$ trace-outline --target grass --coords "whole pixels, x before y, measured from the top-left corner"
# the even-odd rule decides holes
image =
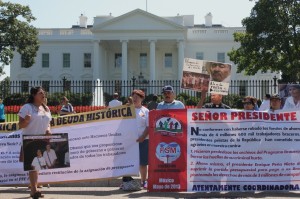
[[[5,114],[6,118],[6,120],[4,121],[9,122],[18,122],[19,121],[19,117],[18,114],[8,113],[10,114]],[[56,117],[59,115],[56,114],[52,114],[52,117]]]

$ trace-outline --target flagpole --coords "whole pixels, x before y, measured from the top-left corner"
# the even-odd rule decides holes
[[[147,7],[147,0],[146,1],[146,12],[148,12]]]

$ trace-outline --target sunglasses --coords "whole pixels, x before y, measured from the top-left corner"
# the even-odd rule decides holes
[[[250,102],[243,102],[243,105],[252,105],[252,103]]]

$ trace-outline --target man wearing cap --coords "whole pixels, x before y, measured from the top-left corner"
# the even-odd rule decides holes
[[[271,95],[270,94],[266,94],[262,103],[260,107],[259,106],[259,111],[265,111],[269,109],[270,109],[270,101]]]
[[[299,111],[300,107],[300,85],[298,84],[291,84],[293,85],[289,85],[289,91],[290,97],[288,97],[285,101],[285,103],[282,109],[284,110],[289,109],[298,109]]]
[[[165,101],[160,102],[157,107],[157,110],[168,109],[184,109],[185,107],[183,103],[181,101],[175,100],[175,95],[173,87],[169,85],[167,85],[163,87],[162,92],[164,100]]]
[[[122,102],[118,100],[119,95],[117,94],[119,93],[114,93],[113,96],[114,99],[110,101],[108,107],[113,108],[111,107],[121,106],[122,104]]]
[[[281,108],[281,97],[277,94],[275,94],[271,96],[270,101],[270,107],[269,111],[273,112],[277,110],[280,110]]]

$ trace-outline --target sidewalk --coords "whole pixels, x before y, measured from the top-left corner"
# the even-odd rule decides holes
[[[224,192],[202,193],[191,193],[181,192],[177,193],[173,192],[169,193],[151,193],[144,190],[133,192],[125,192],[121,190],[117,187],[53,187],[49,188],[45,187],[40,190],[45,194],[45,199],[96,199],[102,198],[106,199],[129,198],[146,198],[150,199],[159,198],[262,198],[273,199],[296,198],[300,198],[300,192],[286,192],[288,193],[280,192],[255,192],[236,192],[232,193]],[[0,199],[28,199],[30,191],[26,187],[0,187]]]

